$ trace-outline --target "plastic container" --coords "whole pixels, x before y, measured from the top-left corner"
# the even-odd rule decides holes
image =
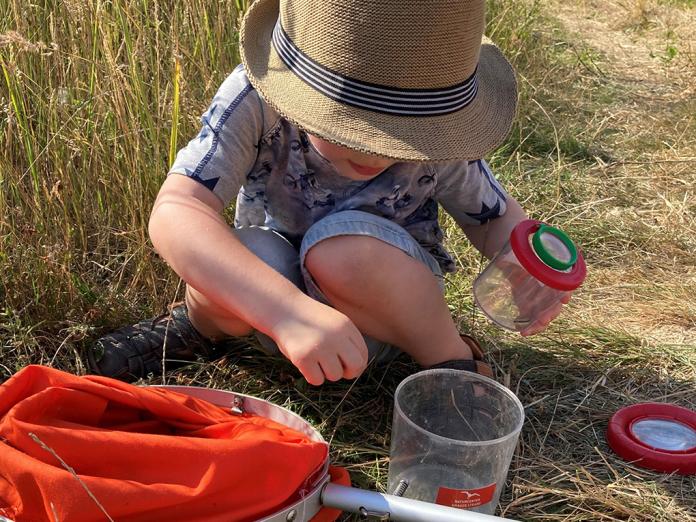
[[[559,309],[566,294],[578,288],[585,279],[586,267],[582,255],[565,233],[558,229],[534,220],[525,220],[517,225],[512,232],[509,240],[475,280],[473,290],[475,302],[488,318],[501,327],[515,331],[523,331],[546,314],[552,314],[555,308]]]
[[[407,378],[396,388],[388,482],[389,493],[401,492],[405,486],[404,497],[493,515],[498,502],[524,419],[524,411],[521,403],[510,390],[490,379],[470,372],[446,369],[421,371]]]

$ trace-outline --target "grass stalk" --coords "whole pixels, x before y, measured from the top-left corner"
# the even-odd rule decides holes
[[[35,163],[35,158],[33,142],[33,138],[26,112],[25,98],[23,98],[16,80],[10,72],[9,67],[4,57],[0,55],[0,64],[7,89],[9,94],[11,106],[15,116],[21,135],[25,153],[34,193],[34,198],[38,198],[40,189],[39,182],[39,175]]]
[[[169,150],[169,167],[173,166],[177,151],[179,118],[180,98],[180,83],[181,67],[180,60],[176,55],[174,59],[173,86],[172,115],[171,118],[171,128]]]

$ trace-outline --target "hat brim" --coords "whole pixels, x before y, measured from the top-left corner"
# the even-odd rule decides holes
[[[346,105],[328,98],[310,86],[288,69],[276,52],[271,42],[279,10],[279,0],[255,0],[244,18],[240,41],[241,55],[249,80],[266,102],[288,120],[312,134],[329,141],[361,152],[375,154],[403,161],[439,161],[480,159],[501,144],[509,132],[515,114],[517,98],[516,80],[512,67],[495,45],[486,42],[482,44],[478,68],[478,92],[473,102],[457,112],[438,116],[413,117],[384,114]]]

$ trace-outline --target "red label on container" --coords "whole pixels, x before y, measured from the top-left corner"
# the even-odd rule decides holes
[[[444,487],[439,487],[436,503],[442,505],[463,509],[466,509],[481,506],[491,501],[495,492],[496,484],[494,483],[481,488],[464,490],[460,489],[452,489]]]

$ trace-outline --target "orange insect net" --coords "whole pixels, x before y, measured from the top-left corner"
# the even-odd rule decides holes
[[[82,522],[112,519],[121,522],[149,522],[161,520],[220,522],[257,520],[297,500],[310,479],[320,473],[328,457],[328,446],[292,429],[257,415],[233,413],[210,403],[168,390],[136,386],[97,376],[79,377],[42,366],[27,366],[0,386],[0,514],[19,522],[63,521]],[[336,511],[322,510],[315,520],[335,520]]]

